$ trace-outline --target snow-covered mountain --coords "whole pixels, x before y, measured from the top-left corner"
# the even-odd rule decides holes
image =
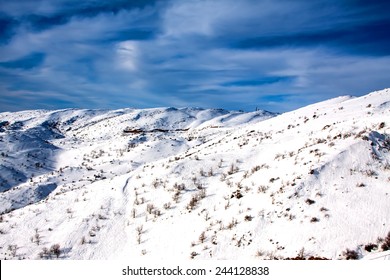
[[[279,115],[263,111],[247,113],[193,108],[174,108],[106,110],[87,110],[29,111],[0,114],[0,259],[13,258],[43,259],[57,256],[66,259],[132,259],[141,257],[163,259],[239,259],[326,258],[330,259],[372,257],[388,258],[390,245],[390,90],[386,89],[360,97],[340,97]]]

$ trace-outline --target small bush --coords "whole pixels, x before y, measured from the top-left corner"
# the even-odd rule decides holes
[[[253,217],[249,215],[246,215],[244,218],[245,221],[252,221]]]
[[[251,169],[251,173],[254,173],[260,170],[262,168],[258,165],[256,166],[255,166]]]
[[[266,193],[266,191],[267,191],[269,187],[267,186],[262,186],[264,185],[260,186],[259,185],[257,192],[260,193]]]
[[[188,203],[187,208],[189,210],[193,210],[196,206],[197,205],[199,200],[198,201],[198,197],[197,195],[193,195],[191,198],[190,202]]]
[[[156,219],[158,217],[161,216],[161,211],[159,209],[155,208],[153,211],[153,214]]]
[[[238,224],[237,220],[233,218],[231,222],[227,225],[227,229],[231,230],[232,229]]]
[[[18,248],[19,249],[17,245],[8,245],[8,251],[11,253],[12,257],[16,257],[17,253]]]
[[[45,246],[43,249],[42,247],[42,251],[39,253],[39,257],[42,259],[46,258],[44,259],[46,259],[50,257],[51,256],[49,251]]]
[[[355,260],[359,259],[359,256],[357,251],[348,249],[347,250],[343,252],[343,256],[347,259],[345,260]]]
[[[152,213],[155,208],[156,207],[152,204],[147,204],[147,208],[146,209],[149,214],[153,214]]]
[[[203,242],[207,239],[206,238],[205,232],[202,232],[199,237],[199,242],[201,243],[205,243]]]
[[[265,252],[259,249],[258,251],[257,249],[255,256],[257,257],[261,257],[266,254],[265,253]]]
[[[381,246],[382,250],[385,251],[390,250],[390,231],[384,240],[383,244]]]
[[[234,173],[238,172],[238,167],[237,167],[232,163],[230,166],[230,167],[227,173],[230,175],[234,174]]]
[[[377,249],[379,247],[375,244],[370,243],[370,244],[365,245],[364,248],[367,252],[370,252]]]
[[[373,170],[367,170],[364,172],[366,176],[370,177],[377,176],[377,173]]]
[[[136,228],[137,235],[141,235],[143,231],[143,225],[141,225]]]
[[[315,203],[315,201],[310,199],[306,199],[306,201],[305,202],[309,205],[311,205]]]
[[[202,199],[206,197],[207,196],[206,189],[202,189],[200,190],[198,195],[200,199]]]
[[[55,244],[51,246],[50,249],[50,253],[54,255],[55,255],[58,259],[61,254],[61,249],[59,244]]]
[[[191,259],[193,259],[198,255],[200,255],[198,253],[193,251],[190,256]]]
[[[173,196],[173,201],[176,203],[178,203],[180,199],[181,194],[179,190],[178,191],[177,190]]]

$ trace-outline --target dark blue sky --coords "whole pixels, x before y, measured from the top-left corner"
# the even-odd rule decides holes
[[[315,102],[341,95],[360,95],[390,86],[390,1],[334,0],[170,0],[163,1],[121,0],[102,1],[91,0],[0,0],[0,111],[13,111],[29,109],[154,107],[167,106],[183,107],[190,106],[253,110],[257,107],[272,111],[284,112]]]

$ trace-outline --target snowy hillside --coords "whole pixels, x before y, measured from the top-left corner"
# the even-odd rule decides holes
[[[367,258],[387,258],[390,245],[390,90],[386,89],[357,98],[340,97],[280,115],[262,111],[248,113],[192,108],[125,109],[113,111],[92,110],[29,111],[13,113],[0,113],[0,210],[0,258],[36,259],[57,257],[65,259],[129,259],[141,257],[159,259],[243,259],[324,258],[334,259]]]

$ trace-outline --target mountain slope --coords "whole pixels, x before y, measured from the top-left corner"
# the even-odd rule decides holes
[[[390,137],[389,133],[390,90],[383,90],[359,98],[342,97],[311,105],[295,111],[276,116],[266,112],[243,113],[214,110],[164,108],[143,110],[91,111],[85,110],[37,111],[0,114],[0,120],[9,124],[2,125],[1,144],[9,155],[2,159],[3,190],[0,197],[2,212],[0,243],[2,258],[47,258],[50,254],[42,249],[58,243],[61,248],[61,258],[80,259],[153,258],[233,259],[306,257],[345,258],[346,248],[357,252],[358,257],[369,254],[364,245],[373,243],[375,251],[384,250],[386,241],[376,239],[385,237],[390,230]],[[35,161],[45,163],[37,166],[26,153],[36,152]],[[41,142],[30,142],[23,139],[26,135]],[[17,171],[4,172],[9,165]],[[19,129],[9,128],[19,122]],[[26,167],[17,167],[24,161]]]

